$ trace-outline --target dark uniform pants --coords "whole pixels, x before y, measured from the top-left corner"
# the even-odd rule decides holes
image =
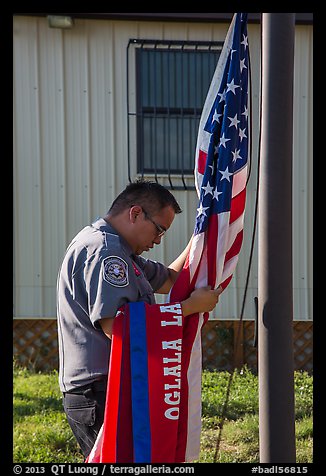
[[[86,459],[93,447],[104,420],[104,415],[106,395],[106,380],[104,381],[97,381],[90,385],[79,388],[70,392],[63,393],[63,405],[67,418],[68,422],[85,458]]]

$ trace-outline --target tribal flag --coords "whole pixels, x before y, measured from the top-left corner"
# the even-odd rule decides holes
[[[178,440],[180,409],[180,399],[183,376],[187,374],[187,365],[181,366],[181,355],[187,355],[192,351],[192,335],[184,336],[184,319],[180,303],[173,303],[149,305],[143,302],[135,302],[123,306],[114,320],[112,345],[104,422],[102,429],[87,462],[140,463],[169,463],[180,462],[176,458]]]
[[[182,308],[179,302],[152,305],[142,302],[137,302],[123,305],[114,320],[104,423],[86,463],[174,463],[192,461],[198,458],[199,452],[201,400],[200,386],[201,374],[201,357],[199,315],[193,315],[189,318],[182,315]]]
[[[207,96],[200,121],[195,160],[195,180],[199,201],[192,244],[184,266],[169,296],[170,304],[160,305],[149,305],[141,302],[125,305],[114,320],[113,333],[104,424],[87,462],[177,463],[197,460],[199,456],[201,425],[201,329],[208,319],[208,313],[183,317],[180,302],[187,298],[195,288],[206,286],[226,288],[232,278],[242,243],[247,174],[248,142],[248,57],[247,14],[236,13],[233,18]]]

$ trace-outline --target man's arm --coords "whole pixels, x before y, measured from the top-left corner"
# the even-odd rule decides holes
[[[168,294],[183,266],[192,242],[192,237],[187,246],[175,261],[169,265],[168,269],[169,271],[169,275],[167,279],[164,283],[156,292],[163,294]],[[112,335],[112,330],[114,317],[102,318],[99,322],[103,331],[107,337],[111,339]],[[186,313],[187,311],[189,302],[185,303],[186,309]],[[183,314],[186,315],[191,314],[188,311],[188,314]]]
[[[215,290],[210,289],[210,287],[203,287],[195,290],[191,293],[190,297],[185,300],[181,302],[182,312],[185,317],[191,314],[202,312],[208,312],[212,311],[215,307],[219,299],[219,297],[222,291],[221,287]],[[103,331],[110,340],[112,336],[113,318],[104,318],[99,321]]]
[[[188,244],[181,254],[168,266],[169,275],[167,279],[163,284],[156,292],[160,294],[168,294],[171,288],[175,282],[184,265],[187,255],[190,249],[193,237],[192,236]]]

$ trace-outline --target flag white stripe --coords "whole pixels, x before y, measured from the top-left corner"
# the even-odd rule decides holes
[[[248,172],[248,167],[247,165],[244,167],[235,174],[233,175],[232,192],[232,198],[239,194],[244,188],[245,190],[247,180]]]
[[[186,456],[185,461],[190,462],[198,458],[200,450],[201,418],[201,375],[202,363],[201,340],[201,328],[203,324],[203,315],[199,314],[198,326],[196,335],[191,352],[189,365],[187,373],[188,385],[188,435],[186,447]]]
[[[202,254],[202,258],[200,263],[197,277],[195,287],[196,288],[207,286],[208,275],[207,270],[207,248],[205,245],[205,247]],[[204,233],[201,234],[204,235]]]
[[[228,236],[227,247],[227,251],[229,251],[240,231],[243,230],[244,220],[244,212],[243,214],[239,216],[239,218],[229,225]]]
[[[197,269],[199,265],[201,260],[204,247],[205,240],[205,236],[204,232],[199,234],[194,236],[191,246],[189,257],[189,259],[190,282],[191,282]]]
[[[239,254],[238,254],[232,258],[225,263],[225,265],[222,276],[221,281],[222,282],[224,281],[232,275],[235,269],[239,258]]]
[[[216,260],[217,258],[216,271],[216,282],[218,286],[221,282],[223,268],[225,257],[225,255],[228,250],[227,246],[228,242],[228,227],[230,216],[230,212],[226,212],[218,214],[218,224],[217,253]]]

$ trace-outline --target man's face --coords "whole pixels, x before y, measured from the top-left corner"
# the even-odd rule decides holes
[[[139,220],[137,232],[137,236],[135,236],[135,252],[138,256],[145,251],[148,251],[154,247],[154,244],[160,244],[163,235],[170,227],[174,219],[175,213],[172,207],[168,206],[158,212],[152,214],[148,213],[143,207],[139,216]]]

